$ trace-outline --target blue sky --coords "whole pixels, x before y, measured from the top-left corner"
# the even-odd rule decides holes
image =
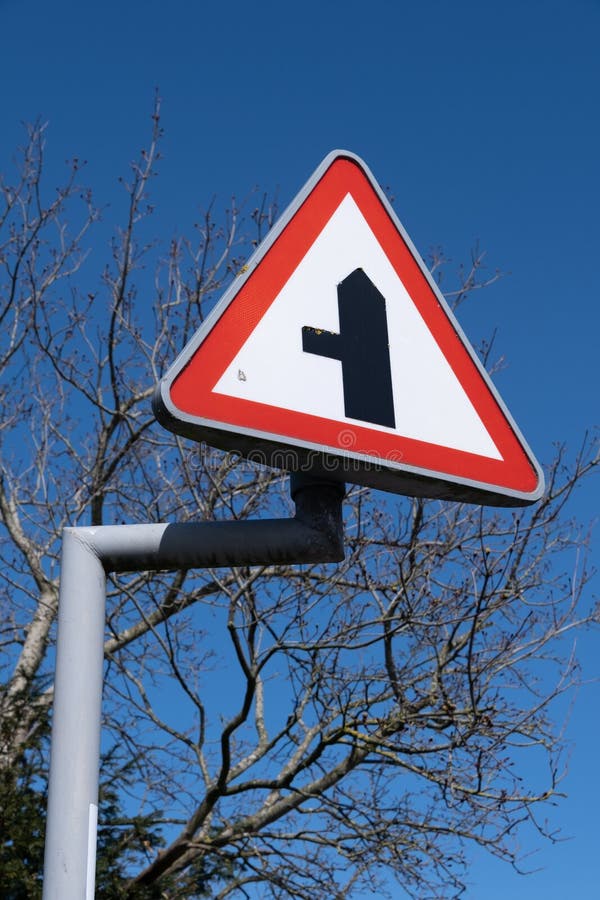
[[[232,194],[242,198],[255,186],[278,193],[285,206],[328,151],[340,146],[358,153],[394,195],[396,211],[422,255],[439,244],[456,265],[467,260],[476,242],[487,251],[488,266],[508,274],[460,311],[459,320],[472,342],[498,328],[498,348],[507,356],[507,368],[494,379],[505,401],[541,462],[550,459],[555,441],[576,449],[586,429],[598,423],[598,334],[600,323],[597,259],[600,236],[600,130],[598,107],[600,80],[600,0],[506,0],[502,3],[434,0],[408,4],[402,0],[271,2],[213,4],[180,0],[93,4],[0,0],[0,93],[2,113],[0,156],[3,166],[22,135],[21,123],[40,117],[49,122],[48,157],[51,171],[59,172],[64,159],[75,155],[88,160],[87,175],[98,196],[118,209],[120,195],[116,180],[145,141],[155,87],[163,100],[164,156],[155,195],[163,235],[185,229],[214,195],[223,206]],[[478,855],[467,898],[559,899],[597,897],[596,861],[600,796],[596,764],[600,691],[593,685],[581,690],[568,731],[575,745],[566,789],[570,795],[558,815],[570,842],[541,851],[532,863],[546,868],[526,880]],[[576,512],[587,519],[597,512],[598,480],[578,497]],[[600,675],[593,637],[581,641],[587,678]]]

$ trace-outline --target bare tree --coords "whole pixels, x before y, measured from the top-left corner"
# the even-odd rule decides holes
[[[524,512],[487,511],[475,506],[383,496],[352,487],[345,502],[347,558],[340,566],[277,567],[115,576],[111,583],[106,639],[105,738],[107,766],[127,816],[146,814],[163,834],[163,849],[146,846],[131,854],[123,896],[341,897],[366,886],[382,896],[394,878],[409,897],[458,897],[470,842],[514,864],[519,858],[519,824],[528,823],[552,838],[543,810],[559,796],[563,742],[552,704],[578,680],[569,634],[596,617],[585,596],[587,533],[568,519],[568,499],[598,463],[597,444],[587,439],[572,465],[562,449],[547,470],[548,492],[536,506]],[[160,125],[156,106],[150,142],[122,185],[127,207],[102,269],[96,262],[104,226],[90,196],[79,187],[80,165],[74,160],[63,188],[47,196],[43,176],[44,128],[31,128],[14,178],[0,182],[0,351],[1,381],[0,575],[2,612],[1,765],[7,769],[22,756],[51,709],[53,647],[61,529],[66,525],[248,517],[290,512],[284,476],[166,433],[153,420],[149,400],[155,384],[276,214],[268,201],[201,216],[191,237],[164,245],[152,237],[151,183],[159,156]],[[478,252],[451,293],[457,304],[488,280]],[[539,778],[524,782],[520,763],[534,757]],[[431,265],[440,274],[445,261],[436,254]]]

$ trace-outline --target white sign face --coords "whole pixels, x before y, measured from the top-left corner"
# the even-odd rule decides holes
[[[544,490],[541,471],[403,229],[365,165],[349,153],[333,153],[326,159],[162,381],[155,402],[158,419],[171,429],[266,462],[278,461],[284,448],[288,467],[326,471],[336,477],[400,492],[506,505],[534,502]]]
[[[316,329],[339,333],[340,327],[336,287],[356,268],[361,268],[385,298],[395,422],[402,423],[393,430],[372,422],[370,427],[422,441],[499,459],[500,455],[477,413],[352,197],[348,194],[214,387],[214,392],[308,414],[350,425],[357,421],[345,415],[342,361],[304,352],[302,345],[302,328],[310,322]]]

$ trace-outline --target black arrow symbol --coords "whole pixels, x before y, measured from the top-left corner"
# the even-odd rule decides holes
[[[306,326],[302,328],[303,351],[341,361],[344,395],[345,415],[350,418],[394,428],[395,422],[385,299],[363,270],[358,267],[337,286],[340,334],[329,332]]]

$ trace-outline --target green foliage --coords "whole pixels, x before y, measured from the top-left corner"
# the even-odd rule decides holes
[[[46,798],[46,785],[40,779],[36,753],[29,747],[19,760],[17,765],[10,769],[0,769],[0,795],[2,799],[0,807],[0,896],[5,900],[37,900],[41,895],[42,883],[41,879],[43,864]]]
[[[179,898],[194,900],[211,896],[210,881],[224,876],[225,870],[200,860],[180,876],[168,876],[149,886],[127,886],[131,873],[142,860],[150,861],[165,842],[156,823],[157,815],[125,817],[119,802],[119,788],[123,773],[108,773],[107,781],[100,787],[96,885],[95,900],[161,900]],[[42,756],[47,750],[49,725],[45,722],[33,736],[14,767],[0,770],[0,897],[4,900],[40,900],[42,893],[42,882],[47,793]]]

